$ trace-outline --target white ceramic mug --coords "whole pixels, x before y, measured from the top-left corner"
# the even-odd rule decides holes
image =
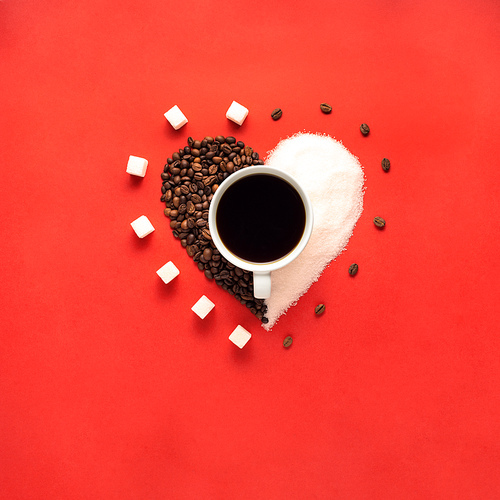
[[[209,208],[209,226],[212,239],[215,245],[223,257],[236,266],[253,273],[254,297],[262,299],[270,297],[271,291],[271,272],[285,266],[294,260],[303,250],[308,242],[312,232],[313,224],[313,210],[308,195],[296,180],[286,172],[272,167],[262,166],[251,166],[240,170],[232,174],[225,179],[214,194]],[[220,200],[228,189],[244,177],[251,176],[257,174],[263,174],[275,176],[285,181],[297,192],[301,199],[305,210],[305,223],[301,238],[291,251],[277,259],[269,262],[253,262],[242,258],[228,249],[221,239],[217,226],[217,212]]]

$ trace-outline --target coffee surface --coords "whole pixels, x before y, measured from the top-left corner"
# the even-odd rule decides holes
[[[216,220],[219,236],[226,247],[239,258],[252,262],[260,263],[275,261],[287,255],[297,246],[304,232],[306,215],[304,205],[300,196],[295,189],[286,181],[273,175],[267,174],[254,174],[240,179],[226,190],[221,198],[217,209]]]

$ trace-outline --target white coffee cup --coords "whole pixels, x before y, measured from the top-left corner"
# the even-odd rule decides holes
[[[242,269],[253,272],[254,297],[262,299],[270,297],[271,291],[271,272],[285,266],[294,260],[304,249],[308,242],[312,232],[313,224],[313,211],[311,203],[307,194],[297,181],[287,173],[281,170],[263,165],[265,166],[251,166],[237,171],[226,178],[215,192],[211,201],[209,212],[209,226],[212,239],[216,247],[229,262]],[[222,240],[217,225],[217,212],[221,198],[236,183],[243,178],[258,174],[264,174],[274,176],[287,182],[300,197],[305,211],[305,221],[302,236],[292,250],[276,259],[268,262],[255,262],[242,258],[231,251]]]

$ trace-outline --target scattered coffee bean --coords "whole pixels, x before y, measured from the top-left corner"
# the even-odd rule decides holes
[[[381,165],[383,169],[385,172],[389,171],[390,167],[390,160],[386,158],[383,158]]]
[[[326,114],[330,114],[332,110],[332,108],[329,104],[325,103],[321,103],[320,106],[321,111]]]
[[[380,228],[381,228],[385,227],[386,221],[381,217],[376,217],[373,219],[374,225]]]
[[[356,275],[358,271],[358,265],[356,263],[352,263],[348,271],[351,276],[352,276]]]
[[[283,342],[283,346],[286,348],[290,347],[292,345],[293,341],[292,337],[291,336],[287,336],[284,340]]]
[[[273,110],[271,114],[272,119],[276,121],[276,120],[280,119],[282,115],[282,110],[279,108],[277,108]]]
[[[367,136],[369,134],[370,130],[369,126],[367,124],[363,123],[362,125],[361,123],[360,129],[361,133],[365,136]]]
[[[325,305],[324,304],[320,304],[315,307],[315,313],[316,315],[320,315],[324,313],[325,309]]]

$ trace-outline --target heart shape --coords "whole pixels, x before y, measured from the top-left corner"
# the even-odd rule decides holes
[[[314,209],[314,227],[309,243],[297,259],[285,267],[272,273],[272,296],[265,300],[254,298],[251,274],[234,266],[222,257],[213,243],[208,225],[208,211],[213,194],[221,182],[235,171],[253,165],[265,164],[253,150],[233,137],[206,137],[202,142],[188,138],[188,146],[173,154],[167,161],[162,174],[162,201],[166,204],[165,215],[170,218],[173,234],[181,243],[208,279],[212,279],[249,308],[252,313],[262,320],[262,326],[269,331],[282,315],[299,299],[320,276],[326,266],[344,250],[362,211],[364,175],[359,161],[341,143],[326,135],[299,133],[280,142],[274,150],[269,153],[265,163],[269,167],[285,170],[300,183],[309,196]]]

